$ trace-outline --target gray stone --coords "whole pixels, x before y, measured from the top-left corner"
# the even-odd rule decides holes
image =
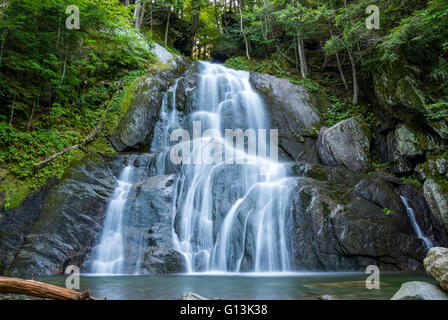
[[[250,75],[250,81],[254,88],[261,94],[265,101],[268,114],[271,120],[272,128],[278,129],[279,139],[279,146],[292,160],[302,160],[318,162],[317,151],[315,147],[315,139],[310,133],[315,127],[318,131],[322,125],[322,122],[318,114],[309,103],[309,95],[303,87],[296,85],[285,79],[282,79],[269,75],[252,72]]]
[[[434,285],[425,282],[415,281],[403,283],[401,287],[394,295],[390,300],[448,300],[448,294]]]
[[[424,265],[427,273],[433,277],[444,290],[448,291],[448,248],[434,247],[429,250],[424,261]]]
[[[139,88],[132,101],[129,108],[114,131],[109,139],[115,150],[120,151],[140,150],[142,147],[150,144],[154,127],[158,118],[159,110],[161,106],[163,97],[163,92],[167,90],[170,84],[169,78],[173,78],[174,75],[166,73],[160,73],[160,74],[143,79],[139,85]]]
[[[368,169],[369,165],[368,158],[370,143],[366,132],[358,121],[354,117],[340,122],[328,129],[324,128],[319,132],[318,147],[320,157],[323,163],[327,165],[342,165],[350,169],[364,171]]]
[[[424,183],[423,187],[424,193],[425,198],[430,207],[433,212],[438,218],[439,220],[445,227],[448,231],[448,188],[445,184],[439,183],[431,179],[427,179]]]

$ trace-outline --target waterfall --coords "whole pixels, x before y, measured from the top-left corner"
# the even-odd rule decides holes
[[[99,245],[94,248],[94,255],[95,259],[92,264],[91,271],[92,273],[101,274],[118,274],[123,273],[124,255],[123,213],[129,192],[130,192],[132,185],[131,181],[133,168],[132,166],[128,166],[123,169],[117,182],[117,184],[107,209],[104,227]]]
[[[295,179],[288,177],[287,167],[272,157],[276,150],[275,140],[269,133],[269,122],[263,101],[250,85],[248,72],[231,70],[223,66],[204,62],[199,62],[200,70],[197,97],[193,112],[187,115],[183,115],[184,127],[193,132],[192,141],[185,150],[191,149],[191,153],[181,165],[173,208],[173,228],[172,232],[174,247],[184,256],[187,272],[279,272],[291,270],[290,255],[290,214],[289,195],[294,186]],[[162,107],[158,131],[155,135],[152,147],[153,151],[159,150],[157,161],[157,174],[163,175],[173,146],[166,147],[168,133],[181,126],[176,109],[175,94],[170,104],[166,103]],[[259,138],[256,145],[250,143],[249,134],[243,146],[236,146],[225,139],[228,129],[254,130]],[[211,157],[214,161],[203,161]],[[164,149],[161,145],[161,140],[165,145]],[[165,109],[168,104],[171,110]]]
[[[406,207],[408,215],[410,219],[413,228],[418,238],[422,239],[428,249],[429,249],[435,246],[434,245],[430,239],[426,236],[423,233],[423,232],[417,222],[414,211],[410,206],[406,198],[402,196],[400,196],[402,201]]]

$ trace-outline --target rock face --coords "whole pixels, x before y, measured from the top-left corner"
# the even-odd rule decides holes
[[[66,266],[72,264],[83,267],[83,271],[89,271],[89,256],[100,237],[108,201],[115,187],[115,177],[118,177],[123,167],[131,163],[135,166],[135,174],[144,181],[135,185],[128,201],[129,215],[126,215],[126,253],[134,263],[140,258],[143,273],[166,273],[183,271],[182,257],[171,249],[171,212],[167,203],[171,200],[174,176],[146,178],[152,158],[149,154],[103,155],[89,155],[68,169],[58,184],[51,183],[37,193],[32,195],[16,210],[3,213],[1,219],[8,223],[1,226],[1,240],[0,273],[16,276],[32,276],[61,274]],[[137,251],[139,247],[146,248],[141,252]]]
[[[178,273],[185,271],[183,256],[173,248],[172,241],[172,203],[177,179],[176,175],[169,175],[167,176],[156,176],[150,177],[143,183],[136,188],[134,194],[135,198],[128,200],[129,206],[129,211],[125,220],[127,239],[127,260],[133,265],[133,260],[137,265],[141,260],[140,272],[153,274]]]
[[[444,290],[448,291],[448,249],[440,247],[432,247],[424,260],[424,265],[427,273],[433,277]]]
[[[163,92],[166,91],[171,83],[169,79],[173,78],[174,74],[165,72],[154,76],[147,77],[139,84],[139,88],[132,101],[129,108],[117,127],[109,139],[113,147],[118,151],[126,151],[139,150],[150,143],[154,127],[158,118],[159,109],[162,103],[163,96]]]
[[[405,124],[401,123],[396,126],[395,130],[390,132],[387,138],[388,158],[394,162],[394,166],[393,169],[394,173],[404,173],[411,172],[414,168],[415,164],[413,164],[415,160],[424,155],[428,151],[441,151],[444,147],[444,143],[437,136],[432,134],[428,131],[422,131],[421,129],[410,124]]]
[[[272,128],[279,130],[279,146],[286,155],[293,160],[302,160],[318,162],[317,152],[315,146],[315,138],[311,136],[310,131],[321,128],[321,119],[317,113],[308,102],[309,97],[305,89],[298,85],[293,84],[287,80],[274,77],[274,76],[252,72],[250,75],[250,81],[252,85],[263,97],[266,103],[267,110],[271,119]]]
[[[22,202],[18,208],[7,211],[0,211],[0,274],[5,273],[8,268],[13,262],[18,250],[24,243],[25,237],[29,232],[33,225],[39,218],[46,195],[57,183],[57,179],[50,179],[45,186],[29,196]]]
[[[415,236],[404,206],[397,194],[389,183],[381,179],[339,167],[327,167],[315,164],[304,163],[293,166],[293,170],[299,176],[295,194],[291,203],[293,221],[290,223],[294,235],[290,245],[293,253],[294,265],[295,270],[363,270],[367,266],[373,264],[378,265],[381,270],[422,270],[421,262],[425,255],[426,249],[423,241]],[[393,212],[387,215],[382,211],[387,207]]]
[[[356,119],[351,118],[340,122],[330,128],[322,128],[319,133],[318,144],[319,155],[323,163],[331,166],[338,165],[342,165],[349,169],[364,171],[368,168],[368,158],[370,143],[366,131]]]
[[[198,75],[199,69],[198,64],[194,63],[187,70],[180,80],[179,80],[176,92],[176,108],[181,111],[190,113],[193,109],[194,103],[197,98]]]
[[[444,292],[444,291],[433,285],[425,282],[415,281],[404,283],[391,299],[392,300],[448,300],[448,294]]]
[[[424,195],[426,200],[434,214],[437,216],[441,224],[445,226],[446,230],[448,230],[448,192],[446,186],[436,182],[432,179],[427,179],[423,185]]]
[[[114,187],[114,178],[123,163],[127,158],[114,155],[94,155],[85,158],[68,169],[58,184],[52,187],[45,195],[38,217],[29,229],[25,230],[23,244],[5,252],[5,256],[14,256],[13,260],[2,261],[4,266],[3,272],[14,276],[25,275],[49,275],[61,273],[66,265],[72,264],[80,266],[101,231],[107,200]],[[17,228],[17,224],[11,223],[6,226],[5,232],[10,232]],[[30,210],[25,201],[21,210]],[[34,203],[29,202],[28,206],[33,207]]]

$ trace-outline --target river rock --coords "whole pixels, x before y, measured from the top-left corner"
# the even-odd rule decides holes
[[[140,150],[141,148],[150,144],[154,127],[158,118],[158,114],[162,103],[163,96],[163,92],[166,91],[171,83],[169,79],[175,76],[167,72],[162,72],[154,76],[147,77],[140,82],[139,87],[126,113],[121,120],[109,139],[113,147],[118,151],[125,151]]]
[[[296,85],[285,79],[281,79],[270,75],[251,72],[250,77],[250,81],[255,90],[259,92],[265,100],[268,113],[272,123],[271,128],[278,129],[279,141],[279,147],[293,160],[304,160],[318,162],[317,151],[315,147],[315,138],[309,133],[314,129],[318,130],[322,126],[322,122],[318,114],[308,102],[310,98],[307,92],[302,86]]]
[[[390,300],[448,300],[448,294],[434,285],[425,282],[415,281],[403,283],[401,287],[394,295]]]
[[[323,163],[327,165],[342,165],[349,169],[364,171],[368,169],[368,157],[370,144],[366,130],[363,127],[354,117],[340,122],[330,128],[322,128],[319,133],[318,144],[319,155]]]
[[[429,250],[424,261],[424,265],[428,274],[435,278],[438,283],[444,290],[448,291],[448,248],[434,247]]]

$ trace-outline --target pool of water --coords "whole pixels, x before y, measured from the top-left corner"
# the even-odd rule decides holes
[[[217,298],[233,300],[244,299],[254,300],[259,299],[316,299],[321,295],[327,294],[334,295],[341,299],[390,299],[403,283],[409,281],[425,281],[435,284],[433,279],[422,273],[389,272],[380,274],[380,290],[366,290],[365,281],[368,275],[363,273],[301,273],[272,275],[254,274],[239,274],[223,275],[215,274],[179,275],[139,275],[107,276],[82,275],[80,280],[81,290],[88,290],[95,298],[143,300],[166,299],[172,300],[180,299],[183,292],[194,292],[208,298]],[[35,279],[37,280],[56,285],[65,286],[66,277],[58,276]]]

